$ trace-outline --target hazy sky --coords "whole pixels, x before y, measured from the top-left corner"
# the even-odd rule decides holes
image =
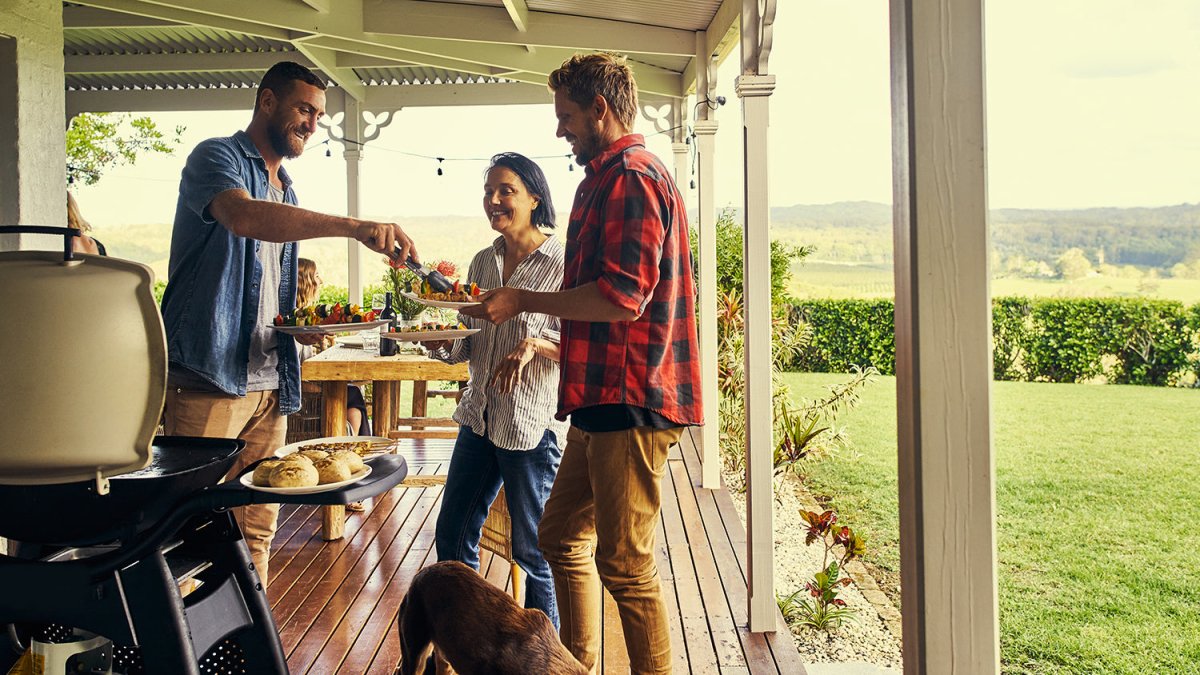
[[[989,199],[993,207],[1070,208],[1105,206],[1154,206],[1200,201],[1200,3],[1195,0],[1002,0],[986,3]],[[887,2],[880,0],[808,0],[779,3],[770,71],[779,79],[771,103],[771,204],[781,206],[851,200],[891,201]],[[438,178],[435,162],[407,156],[396,151],[451,158],[485,158],[504,149],[553,158],[541,160],[560,212],[565,212],[582,171],[568,172],[567,143],[554,137],[553,109],[548,105],[404,109],[365,152],[363,214],[417,216],[480,213],[483,161],[449,161]],[[86,216],[99,226],[172,220],[179,172],[188,153],[198,141],[246,127],[254,94],[247,93],[247,111],[224,113],[165,113],[151,115],[163,128],[189,127],[174,158],[146,158],[136,166],[114,169],[96,186],[77,191]],[[729,102],[719,110],[717,206],[742,204],[740,103],[733,90],[738,60],[735,52],[721,70],[718,90]],[[331,142],[332,158],[319,145],[289,164],[302,205],[328,212],[345,212],[345,180],[340,148]],[[650,137],[650,148],[671,163],[670,140],[662,135]],[[643,118],[636,131],[650,134],[654,126]]]

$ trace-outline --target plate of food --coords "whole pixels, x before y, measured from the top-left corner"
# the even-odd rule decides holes
[[[465,285],[455,281],[451,290],[444,292],[436,292],[424,281],[418,291],[401,291],[401,295],[409,299],[429,306],[450,309],[457,309],[478,304],[478,296],[485,291],[474,284]]]
[[[380,337],[403,342],[419,342],[449,340],[462,338],[479,332],[479,328],[469,328],[460,322],[456,323],[424,322],[416,326],[403,327],[398,331],[382,333]]]
[[[267,459],[258,463],[253,471],[243,474],[238,480],[247,488],[271,493],[292,495],[324,492],[337,489],[368,477],[373,469],[354,452],[344,450],[315,460],[301,453],[293,453],[282,459]]]
[[[276,316],[271,325],[276,330],[290,335],[311,334],[330,334],[360,331],[386,324],[386,320],[379,320],[374,310],[363,310],[359,305],[336,303],[331,305],[323,303],[296,308],[285,315],[281,314]]]
[[[326,454],[341,451],[351,451],[362,457],[375,455],[390,451],[397,444],[397,440],[376,436],[338,436],[311,439],[295,442],[281,447],[273,453],[279,458],[284,458],[291,454],[301,451],[317,452]]]

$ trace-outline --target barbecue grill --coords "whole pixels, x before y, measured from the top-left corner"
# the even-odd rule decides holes
[[[245,445],[241,440],[154,436],[165,399],[166,351],[162,321],[152,295],[151,270],[131,261],[72,253],[68,228],[0,227],[0,233],[54,233],[65,237],[64,251],[0,251],[0,281],[13,319],[0,332],[0,423],[5,440],[0,443],[0,536],[10,538],[10,555],[0,555],[0,622],[55,624],[94,633],[141,654],[133,659],[139,672],[180,674],[219,673],[287,673],[287,667],[264,591],[230,508],[258,503],[345,504],[375,496],[402,482],[408,470],[402,457],[387,455],[371,459],[372,474],[357,483],[316,494],[282,495],[248,489],[237,481],[219,483]],[[198,590],[181,597],[179,579],[199,581]]]

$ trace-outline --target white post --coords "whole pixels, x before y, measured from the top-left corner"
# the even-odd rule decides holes
[[[744,271],[745,328],[747,508],[750,631],[774,631],[776,627],[776,605],[773,580],[773,415],[771,376],[772,358],[769,207],[768,196],[768,151],[769,97],[775,86],[774,75],[742,75],[737,78],[735,90],[742,102],[744,133],[744,186],[745,190]]]
[[[347,192],[347,215],[354,218],[360,217],[361,201],[359,181],[363,152],[363,148],[346,144],[343,154],[346,164]],[[347,239],[347,250],[348,280],[349,296],[350,302],[354,304],[362,304],[363,290],[361,255],[362,246],[355,239]]]
[[[717,261],[716,245],[715,182],[715,135],[719,125],[711,116],[715,105],[717,62],[707,46],[707,32],[701,31],[696,34],[696,96],[694,134],[696,144],[699,248],[699,331],[702,379],[704,425],[701,429],[702,489],[717,489],[721,487],[720,421],[719,417],[720,397],[717,373],[718,366],[717,293],[716,269]]]
[[[343,132],[346,140],[343,144],[343,156],[346,163],[347,197],[347,216],[354,218],[360,217],[361,201],[359,176],[365,143],[363,139],[363,117],[360,103],[342,91],[344,103]],[[362,303],[363,286],[361,256],[362,246],[356,239],[347,239],[347,255],[349,299],[351,303]]]
[[[5,149],[0,155],[0,224],[63,226],[66,221],[66,166],[63,122],[65,115],[62,4],[47,1],[33,2],[26,0],[0,11],[0,92],[0,148]],[[42,235],[0,236],[0,251],[27,248],[62,250],[62,238]]]
[[[719,412],[720,398],[717,373],[717,359],[718,341],[717,316],[718,312],[716,270],[717,260],[715,200],[714,193],[715,135],[719,124],[714,120],[698,119],[694,126],[696,136],[698,172],[697,190],[698,194],[699,282],[700,353],[701,357],[704,425],[701,429],[702,453],[702,488],[718,490],[721,486],[721,460],[719,442]]]
[[[676,184],[682,198],[682,202],[686,210],[689,197],[689,154],[690,146],[682,142],[674,142],[672,146],[674,162],[674,175]]]
[[[899,494],[904,671],[914,673],[978,674],[999,672],[998,615],[990,393],[991,378],[983,22],[982,0],[946,0],[936,4],[891,0],[894,207]]]

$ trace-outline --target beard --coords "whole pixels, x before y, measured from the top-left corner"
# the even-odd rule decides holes
[[[580,166],[585,166],[601,152],[601,139],[599,131],[599,126],[589,124],[584,134],[576,137],[579,148],[575,155],[575,160]]]
[[[274,151],[283,158],[292,159],[300,156],[304,149],[303,142],[291,133],[284,123],[272,119],[268,125],[267,132],[269,141]]]

